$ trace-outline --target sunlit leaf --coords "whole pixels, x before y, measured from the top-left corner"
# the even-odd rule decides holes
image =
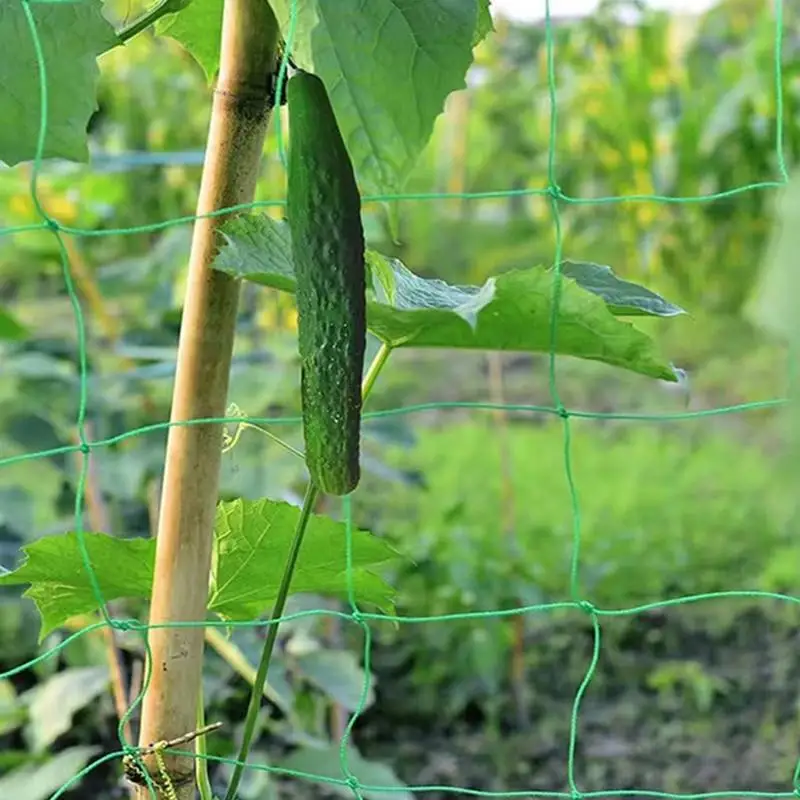
[[[95,58],[118,43],[113,28],[103,16],[101,0],[76,0],[70,3],[40,3],[4,2],[0,4],[0,105],[14,122],[0,125],[0,160],[11,166],[35,158],[40,125],[40,73],[32,36],[25,9],[32,15],[44,57],[48,94],[47,126],[43,158],[59,157],[83,162],[88,160],[87,125],[97,106],[95,94],[99,71]]]
[[[477,20],[476,27],[473,39],[473,46],[479,43],[495,30],[490,9],[491,0],[479,0]]]
[[[202,68],[208,81],[213,80],[219,67],[220,57],[220,43],[222,22],[223,0],[195,0],[184,9],[176,13],[163,16],[156,24],[155,29],[157,33],[175,39],[189,52]]]
[[[301,509],[287,503],[265,499],[253,501],[239,499],[218,505],[209,609],[227,619],[250,619],[269,610],[275,599]],[[323,516],[312,515],[307,528],[291,587],[292,593],[312,593],[337,596],[346,599],[348,595],[345,525]],[[372,570],[398,558],[398,554],[385,541],[364,531],[354,530],[352,536],[352,581],[357,601],[386,610],[392,608],[393,589]]]
[[[43,537],[22,548],[26,558],[19,569],[0,575],[0,585],[31,584],[24,594],[35,602],[42,619],[39,641],[70,618],[95,611],[100,605],[82,560],[77,532]],[[108,601],[119,598],[148,597],[151,590],[155,549],[155,539],[120,539],[101,533],[84,533],[84,539],[91,563],[104,599]]]
[[[669,302],[655,292],[635,283],[617,277],[609,266],[586,262],[564,261],[561,267],[562,275],[572,279],[583,288],[603,298],[610,310],[617,316],[639,316],[643,315],[665,317],[677,316],[685,313],[684,309]]]
[[[368,256],[373,288],[368,303],[368,327],[375,336],[394,347],[456,348],[509,351],[549,352],[551,348],[550,323],[553,310],[555,271],[539,267],[507,272],[486,281],[482,286],[453,285],[444,281],[419,277],[398,261],[370,251]],[[591,292],[569,278],[562,279],[555,353],[603,362],[655,378],[676,382],[676,372],[659,355],[652,339],[629,323],[616,319],[614,312],[628,314],[636,296],[641,311],[647,289],[634,296],[633,285],[609,280],[608,275],[600,287],[594,279]],[[254,214],[237,218],[225,226],[226,242],[214,263],[214,268],[240,278],[286,291],[295,290],[288,223]],[[602,295],[614,291],[617,305],[608,307]]]
[[[241,499],[218,505],[214,537],[214,563],[208,608],[226,619],[249,619],[269,611],[276,596],[300,510],[287,503],[263,499],[251,501]],[[352,532],[352,573],[348,579],[344,523],[312,514],[292,583],[292,593],[305,592],[347,598],[351,579],[357,602],[388,611],[393,608],[393,589],[374,570],[400,557],[384,540],[358,529]],[[82,560],[77,532],[42,537],[23,548],[26,560],[15,570],[0,575],[0,585],[31,584],[24,594],[35,602],[42,620],[39,640],[71,618],[97,610],[101,604]],[[148,598],[152,587],[156,541],[149,538],[121,539],[101,533],[84,533],[84,541],[102,597],[106,602],[121,598]]]
[[[465,77],[472,60],[472,49],[476,36],[486,33],[487,22],[485,10],[479,15],[479,0],[369,0],[297,0],[297,23],[291,43],[292,57],[299,67],[319,75],[324,82],[360,183],[368,193],[398,194],[433,130],[434,120],[442,113],[447,95],[465,87]],[[285,39],[289,37],[292,0],[272,0]]]

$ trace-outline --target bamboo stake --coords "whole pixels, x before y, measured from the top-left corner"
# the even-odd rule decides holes
[[[269,4],[263,0],[224,0],[220,72],[215,92],[198,207],[198,215],[253,200],[269,115],[271,79],[276,67],[278,26]],[[150,625],[205,620],[222,442],[221,425],[170,427],[159,517],[154,583],[150,614]],[[239,294],[238,283],[229,276],[209,269],[217,244],[216,231],[224,217],[197,219],[194,229],[178,353],[171,421],[224,416]],[[152,656],[152,678],[143,702],[140,746],[177,738],[196,728],[196,704],[202,679],[203,627],[154,628],[148,633]],[[196,795],[192,759],[163,753],[163,760],[173,786],[175,800],[191,800]],[[143,759],[151,774],[157,777],[159,769],[152,755]],[[138,787],[138,800],[153,797],[149,787]]]

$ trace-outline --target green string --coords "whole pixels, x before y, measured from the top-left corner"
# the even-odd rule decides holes
[[[358,799],[371,792],[438,792],[485,798],[547,798],[571,800],[603,797],[708,800],[727,798],[800,798],[800,757],[790,778],[791,790],[784,792],[736,791],[681,794],[639,789],[581,792],[574,773],[581,702],[595,674],[601,650],[601,618],[638,615],[656,609],[702,602],[748,599],[775,600],[800,605],[800,598],[772,592],[741,590],[697,594],[662,600],[622,609],[600,609],[580,595],[581,518],[579,496],[571,465],[572,418],[630,421],[678,421],[785,407],[791,399],[779,398],[708,409],[674,413],[600,413],[565,408],[559,396],[556,364],[557,322],[562,290],[561,257],[563,246],[561,205],[596,205],[628,202],[703,203],[752,191],[778,189],[789,181],[784,154],[781,52],[783,33],[783,0],[775,2],[774,79],[777,116],[775,148],[781,180],[767,180],[711,194],[691,196],[630,195],[587,199],[567,196],[557,184],[555,151],[558,117],[554,37],[549,0],[545,5],[545,33],[550,111],[550,135],[548,159],[548,184],[546,188],[468,193],[418,193],[364,196],[364,202],[498,199],[519,196],[549,197],[556,236],[554,260],[556,278],[553,288],[548,369],[548,383],[552,406],[456,402],[424,403],[363,414],[366,420],[438,410],[509,411],[560,416],[563,428],[563,461],[572,514],[572,551],[569,566],[571,600],[526,606],[505,610],[483,610],[435,616],[408,616],[361,612],[356,601],[353,574],[352,538],[354,526],[350,496],[343,498],[349,613],[326,609],[307,610],[276,619],[239,622],[206,620],[149,626],[137,620],[110,618],[86,545],[83,524],[83,504],[90,452],[178,425],[221,423],[272,425],[299,424],[300,418],[223,417],[153,424],[93,442],[86,440],[85,421],[88,402],[88,374],[85,325],[62,236],[69,235],[89,237],[151,233],[196,221],[195,215],[124,229],[85,230],[64,226],[49,216],[39,201],[37,187],[46,137],[48,96],[46,63],[31,6],[36,0],[20,0],[36,54],[39,77],[40,124],[30,186],[31,197],[42,222],[0,230],[0,236],[47,230],[56,236],[65,284],[73,310],[79,347],[79,408],[76,422],[80,444],[0,459],[0,467],[35,459],[79,452],[83,455],[75,504],[75,528],[82,559],[104,620],[84,627],[33,660],[0,674],[0,679],[12,677],[52,657],[78,639],[107,626],[140,634],[147,649],[147,631],[154,627],[217,627],[227,629],[261,627],[318,615],[358,625],[363,634],[363,666],[365,678],[357,708],[349,719],[340,744],[341,779],[261,765],[248,765],[249,769],[346,788]],[[576,610],[589,616],[593,631],[592,654],[572,704],[567,761],[568,791],[483,791],[454,786],[428,785],[404,787],[374,786],[362,784],[349,767],[347,745],[369,696],[372,643],[370,621],[388,621],[398,624],[427,624],[469,619],[479,625],[481,620]],[[137,748],[124,740],[123,728],[148,689],[151,668],[148,648],[147,670],[141,691],[119,723],[120,750],[94,760],[50,797],[56,800],[90,772],[108,762],[129,755],[137,756]],[[297,21],[298,0],[291,0],[289,32],[278,78],[279,92],[285,80]],[[242,210],[284,206],[283,199],[242,204],[202,215],[211,218]],[[284,147],[279,114],[275,114],[279,154],[283,161]],[[232,759],[203,755],[210,762],[233,765]],[[195,753],[175,750],[180,755],[196,757]],[[41,4],[62,0],[38,0]],[[155,799],[155,786],[149,785]]]

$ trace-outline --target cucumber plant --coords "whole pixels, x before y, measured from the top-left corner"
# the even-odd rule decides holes
[[[88,159],[87,123],[96,106],[97,57],[150,27],[180,43],[217,85],[190,258],[171,422],[214,418],[216,422],[170,427],[158,538],[151,550],[80,529],[57,546],[27,548],[38,568],[0,576],[1,583],[28,583],[49,624],[77,606],[86,614],[119,597],[149,596],[152,679],[144,693],[140,759],[134,770],[139,799],[165,793],[173,800],[195,797],[190,758],[163,751],[162,744],[186,739],[198,725],[204,625],[209,611],[230,620],[233,600],[224,594],[237,577],[237,600],[261,589],[264,579],[241,560],[257,558],[267,511],[270,542],[285,543],[283,573],[256,604],[237,609],[253,618],[269,612],[271,622],[255,676],[239,751],[225,800],[234,799],[256,730],[268,668],[307,529],[342,539],[346,527],[312,514],[320,490],[338,495],[353,492],[359,481],[359,430],[362,404],[393,350],[405,346],[560,353],[604,362],[656,379],[677,380],[648,335],[618,317],[674,315],[682,311],[641,287],[617,279],[607,267],[585,263],[570,271],[537,267],[497,276],[481,286],[455,286],[418,277],[402,264],[365,248],[358,185],[375,201],[398,198],[451,93],[464,88],[474,49],[492,30],[489,0],[371,0],[369,14],[342,0],[231,0],[212,4],[162,0],[137,21],[115,32],[98,0],[38,3],[10,0],[0,27],[0,103],[19,108],[15,124],[0,131],[0,159],[10,165],[34,160],[33,192],[44,158]],[[222,435],[217,422],[225,410],[240,278],[295,293],[299,312],[299,344],[307,465],[312,479],[299,512],[264,498],[256,503],[216,504]],[[290,127],[288,223],[280,224],[266,215],[231,215],[252,201],[268,115],[285,82],[290,58],[299,72],[287,81]],[[302,571],[304,591],[322,591],[376,603],[374,578],[342,578],[351,561],[342,545],[330,556],[322,534],[313,542],[320,558]],[[363,570],[387,559],[364,532],[350,544]],[[134,569],[119,569],[145,554],[154,564],[151,582]],[[362,380],[367,328],[380,345]],[[45,216],[41,226],[59,237],[65,227]],[[202,800],[210,800],[208,782],[197,762]],[[96,582],[76,578],[76,563],[95,574]],[[52,586],[60,586],[54,610]]]

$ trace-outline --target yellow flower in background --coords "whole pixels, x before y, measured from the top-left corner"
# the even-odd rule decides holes
[[[269,331],[278,329],[278,309],[273,297],[267,297],[265,301],[261,305],[259,311],[256,316],[256,320],[258,327],[264,330]]]
[[[47,214],[65,225],[74,225],[78,217],[78,205],[65,195],[52,193],[40,180],[38,188],[40,201]],[[21,224],[41,222],[41,218],[34,204],[32,197],[26,186],[26,190],[12,196],[8,203],[8,208]]]
[[[731,15],[730,20],[731,29],[736,33],[741,33],[747,30],[752,23],[752,18],[741,11],[737,11]]]
[[[12,215],[18,218],[20,222],[27,222],[31,220],[32,212],[35,212],[32,201],[29,193],[13,194],[8,203],[8,209]]]
[[[294,306],[286,310],[284,317],[284,324],[287,330],[297,331],[297,326],[298,316],[296,308]]]
[[[610,171],[619,168],[622,162],[622,158],[620,152],[615,148],[608,146],[603,146],[601,153],[601,164]]]
[[[600,118],[604,116],[604,109],[605,107],[602,99],[595,94],[592,94],[586,101],[583,107],[583,112],[586,118]]]
[[[649,154],[648,148],[642,140],[633,140],[630,145],[629,152],[631,163],[638,166],[642,166],[648,164]]]
[[[275,291],[265,295],[256,317],[257,326],[266,331],[297,331],[297,312],[293,296]]]
[[[545,221],[551,214],[548,198],[539,196],[532,196],[528,203],[530,216],[535,221]]]
[[[564,138],[570,151],[575,151],[581,149],[584,136],[583,126],[573,122],[567,129],[564,135]]]
[[[657,220],[658,216],[657,202],[641,202],[637,204],[635,213],[637,222],[641,228],[647,229]]]
[[[670,86],[671,80],[671,76],[669,70],[663,67],[651,69],[648,73],[650,88],[655,92],[663,92]]]
[[[167,185],[173,188],[179,188],[183,186],[187,183],[187,176],[185,168],[180,165],[170,165],[164,168],[164,175]]]

